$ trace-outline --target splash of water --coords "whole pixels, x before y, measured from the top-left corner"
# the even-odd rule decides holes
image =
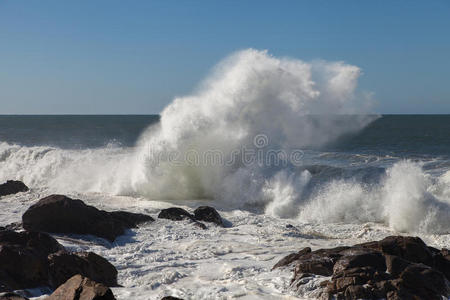
[[[246,164],[241,161],[230,164],[208,165],[203,161],[195,165],[182,161],[176,164],[161,160],[161,154],[174,153],[183,158],[194,152],[202,154],[212,150],[217,151],[225,158],[230,158],[236,149],[259,150],[254,138],[260,134],[267,138],[265,150],[290,152],[307,147],[319,147],[334,140],[344,134],[359,130],[372,121],[373,117],[361,114],[349,120],[344,120],[337,115],[361,113],[362,102],[357,99],[354,94],[360,72],[358,67],[339,62],[320,61],[309,63],[294,59],[273,57],[265,51],[249,49],[234,54],[222,61],[194,94],[176,99],[162,111],[160,124],[149,129],[142,137],[139,144],[141,151],[137,154],[131,178],[131,184],[125,192],[133,192],[154,199],[212,198],[232,206],[271,204],[269,209],[276,214],[284,215],[285,209],[276,209],[277,203],[286,207],[285,201],[278,201],[273,191],[281,189],[292,194],[288,202],[296,203],[298,188],[290,185],[307,180],[307,175],[298,174],[287,166],[281,172],[279,166],[263,164]],[[282,178],[289,178],[289,186],[284,187],[279,183]]]

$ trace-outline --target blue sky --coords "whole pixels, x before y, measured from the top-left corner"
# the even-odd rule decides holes
[[[287,56],[307,60],[319,59],[340,60],[359,66],[364,73],[360,80],[359,89],[374,92],[377,103],[376,110],[382,113],[450,113],[450,1],[396,1],[265,1],[261,0],[205,1],[184,1],[180,0],[142,1],[87,0],[73,1],[49,0],[0,0],[0,113],[52,114],[56,113],[93,114],[97,113],[114,114],[131,113],[146,114],[157,113],[175,97],[189,93],[219,60],[234,51],[250,47],[269,50],[274,56]]]

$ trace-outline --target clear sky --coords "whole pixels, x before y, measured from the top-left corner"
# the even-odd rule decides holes
[[[361,67],[364,74],[360,80],[359,89],[373,92],[378,103],[376,110],[382,113],[450,113],[450,0],[417,1],[410,0],[368,1],[313,1],[213,0],[197,1],[169,0],[154,1],[72,0],[0,0],[0,113],[52,114],[57,113],[156,114],[175,97],[189,93],[219,60],[234,51],[250,47],[269,50],[274,56],[287,56],[307,60],[319,59],[344,61]]]

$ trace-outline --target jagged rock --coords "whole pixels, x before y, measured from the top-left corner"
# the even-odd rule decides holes
[[[195,217],[185,210],[181,208],[175,207],[170,207],[172,208],[162,209],[157,218],[168,219],[175,221],[179,221],[188,219],[189,220],[195,221]]]
[[[20,181],[8,180],[6,183],[0,184],[0,197],[12,194],[16,194],[16,193],[28,191],[29,189],[24,183]]]
[[[448,276],[450,260],[446,249],[439,250],[428,246],[419,238],[415,237],[392,236],[379,241],[360,244],[349,247],[342,247],[312,251],[308,248],[303,249],[299,252],[287,256],[279,261],[273,268],[290,266],[294,266],[294,275],[291,286],[299,288],[302,284],[302,279],[309,274],[327,276],[331,276],[330,280],[323,282],[321,299],[378,299],[382,298],[389,299],[439,299],[450,296],[450,287],[448,281]]]
[[[75,275],[68,280],[63,284],[56,289],[46,300],[116,300],[110,288],[102,284],[88,278],[84,277],[80,275]]]
[[[112,287],[117,286],[117,271],[115,267],[104,258],[92,252],[77,252],[71,253],[64,251],[59,251],[48,256],[49,264],[49,283],[51,287],[55,288],[64,283],[73,276],[77,274],[90,278],[95,281]]]
[[[289,265],[294,262],[299,260],[302,256],[306,254],[311,253],[311,249],[310,247],[306,247],[299,251],[300,252],[290,254],[287,256],[283,258],[277,263],[276,263],[272,269],[272,270],[276,268],[285,266]]]
[[[22,217],[23,228],[30,231],[41,231],[59,233],[92,234],[109,240],[114,241],[117,236],[123,235],[126,229],[136,227],[137,224],[155,220],[151,217],[146,215],[126,212],[107,212],[85,204],[82,200],[75,200],[62,195],[51,195],[40,200],[25,212]]]
[[[8,293],[4,293],[0,294],[0,300],[29,300],[29,299],[16,293],[10,292],[6,292]]]
[[[36,232],[17,232],[9,230],[0,230],[0,291],[10,291],[19,289],[30,288],[47,285],[48,279],[48,264],[47,257],[48,255],[64,249],[56,240],[47,234]]]
[[[393,277],[397,277],[398,276],[412,263],[399,257],[394,255],[385,255],[386,267],[387,272],[393,276]]]
[[[366,248],[353,248],[339,252],[342,256],[334,265],[333,270],[333,274],[347,269],[358,267],[366,267],[364,266],[372,267],[377,270],[382,271],[386,270],[385,259],[381,253],[375,250],[370,249]]]
[[[194,218],[199,221],[211,222],[219,226],[224,226],[223,221],[220,215],[213,207],[207,206],[199,206],[194,212]]]

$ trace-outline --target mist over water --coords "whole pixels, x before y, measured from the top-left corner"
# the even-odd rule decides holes
[[[183,156],[190,151],[201,153],[211,150],[218,150],[227,158],[231,156],[233,151],[242,147],[257,150],[253,138],[263,134],[267,139],[264,150],[283,150],[287,152],[308,147],[319,147],[334,140],[344,134],[360,130],[375,118],[367,115],[361,115],[345,119],[339,118],[338,114],[351,114],[362,113],[359,109],[365,106],[354,94],[360,72],[359,68],[339,62],[327,62],[321,61],[309,63],[294,59],[276,58],[263,51],[249,49],[235,53],[218,64],[210,76],[201,84],[199,89],[192,95],[175,99],[161,114],[161,122],[143,135],[139,143],[143,152],[138,154],[139,159],[133,168],[132,181],[132,190],[153,199],[172,199],[209,198],[235,206],[244,206],[248,204],[271,205],[271,210],[277,214],[285,209],[274,208],[279,203],[297,203],[299,195],[291,195],[297,190],[296,183],[304,181],[304,176],[288,166],[280,170],[279,166],[251,164],[246,165],[240,164],[212,166],[203,164],[192,166],[187,163],[176,165],[170,162],[159,162],[160,153],[178,152]],[[277,201],[280,195],[274,195],[275,189],[292,190],[286,197],[290,199]]]
[[[162,112],[159,120],[127,117],[119,123],[104,117],[90,120],[93,125],[82,127],[87,134],[81,133],[63,117],[48,120],[48,129],[36,129],[34,124],[41,124],[38,119],[29,121],[31,126],[15,126],[21,130],[0,131],[0,180],[20,179],[33,188],[48,193],[89,193],[130,196],[148,200],[173,200],[206,199],[220,209],[244,209],[281,218],[292,218],[311,223],[349,223],[382,222],[397,231],[441,233],[450,233],[450,167],[448,131],[442,124],[449,124],[448,119],[423,118],[420,122],[413,118],[375,116],[370,114],[370,100],[356,89],[361,70],[357,67],[340,62],[313,61],[307,62],[295,59],[274,57],[265,51],[248,49],[237,52],[220,62],[192,94],[174,99]],[[51,136],[47,132],[57,132],[58,140],[63,140],[66,125],[68,138],[88,136],[86,142],[60,145],[56,142],[29,144],[34,130],[40,130],[40,136]],[[213,163],[205,159],[205,153],[215,153],[222,159]],[[107,142],[118,129],[124,143],[114,140]],[[89,128],[98,128],[109,123],[96,136]],[[132,145],[145,124],[150,124]],[[249,152],[255,159],[247,160]],[[81,116],[79,124],[86,124]],[[427,124],[418,129],[413,126]],[[397,130],[404,125],[404,131]]]

